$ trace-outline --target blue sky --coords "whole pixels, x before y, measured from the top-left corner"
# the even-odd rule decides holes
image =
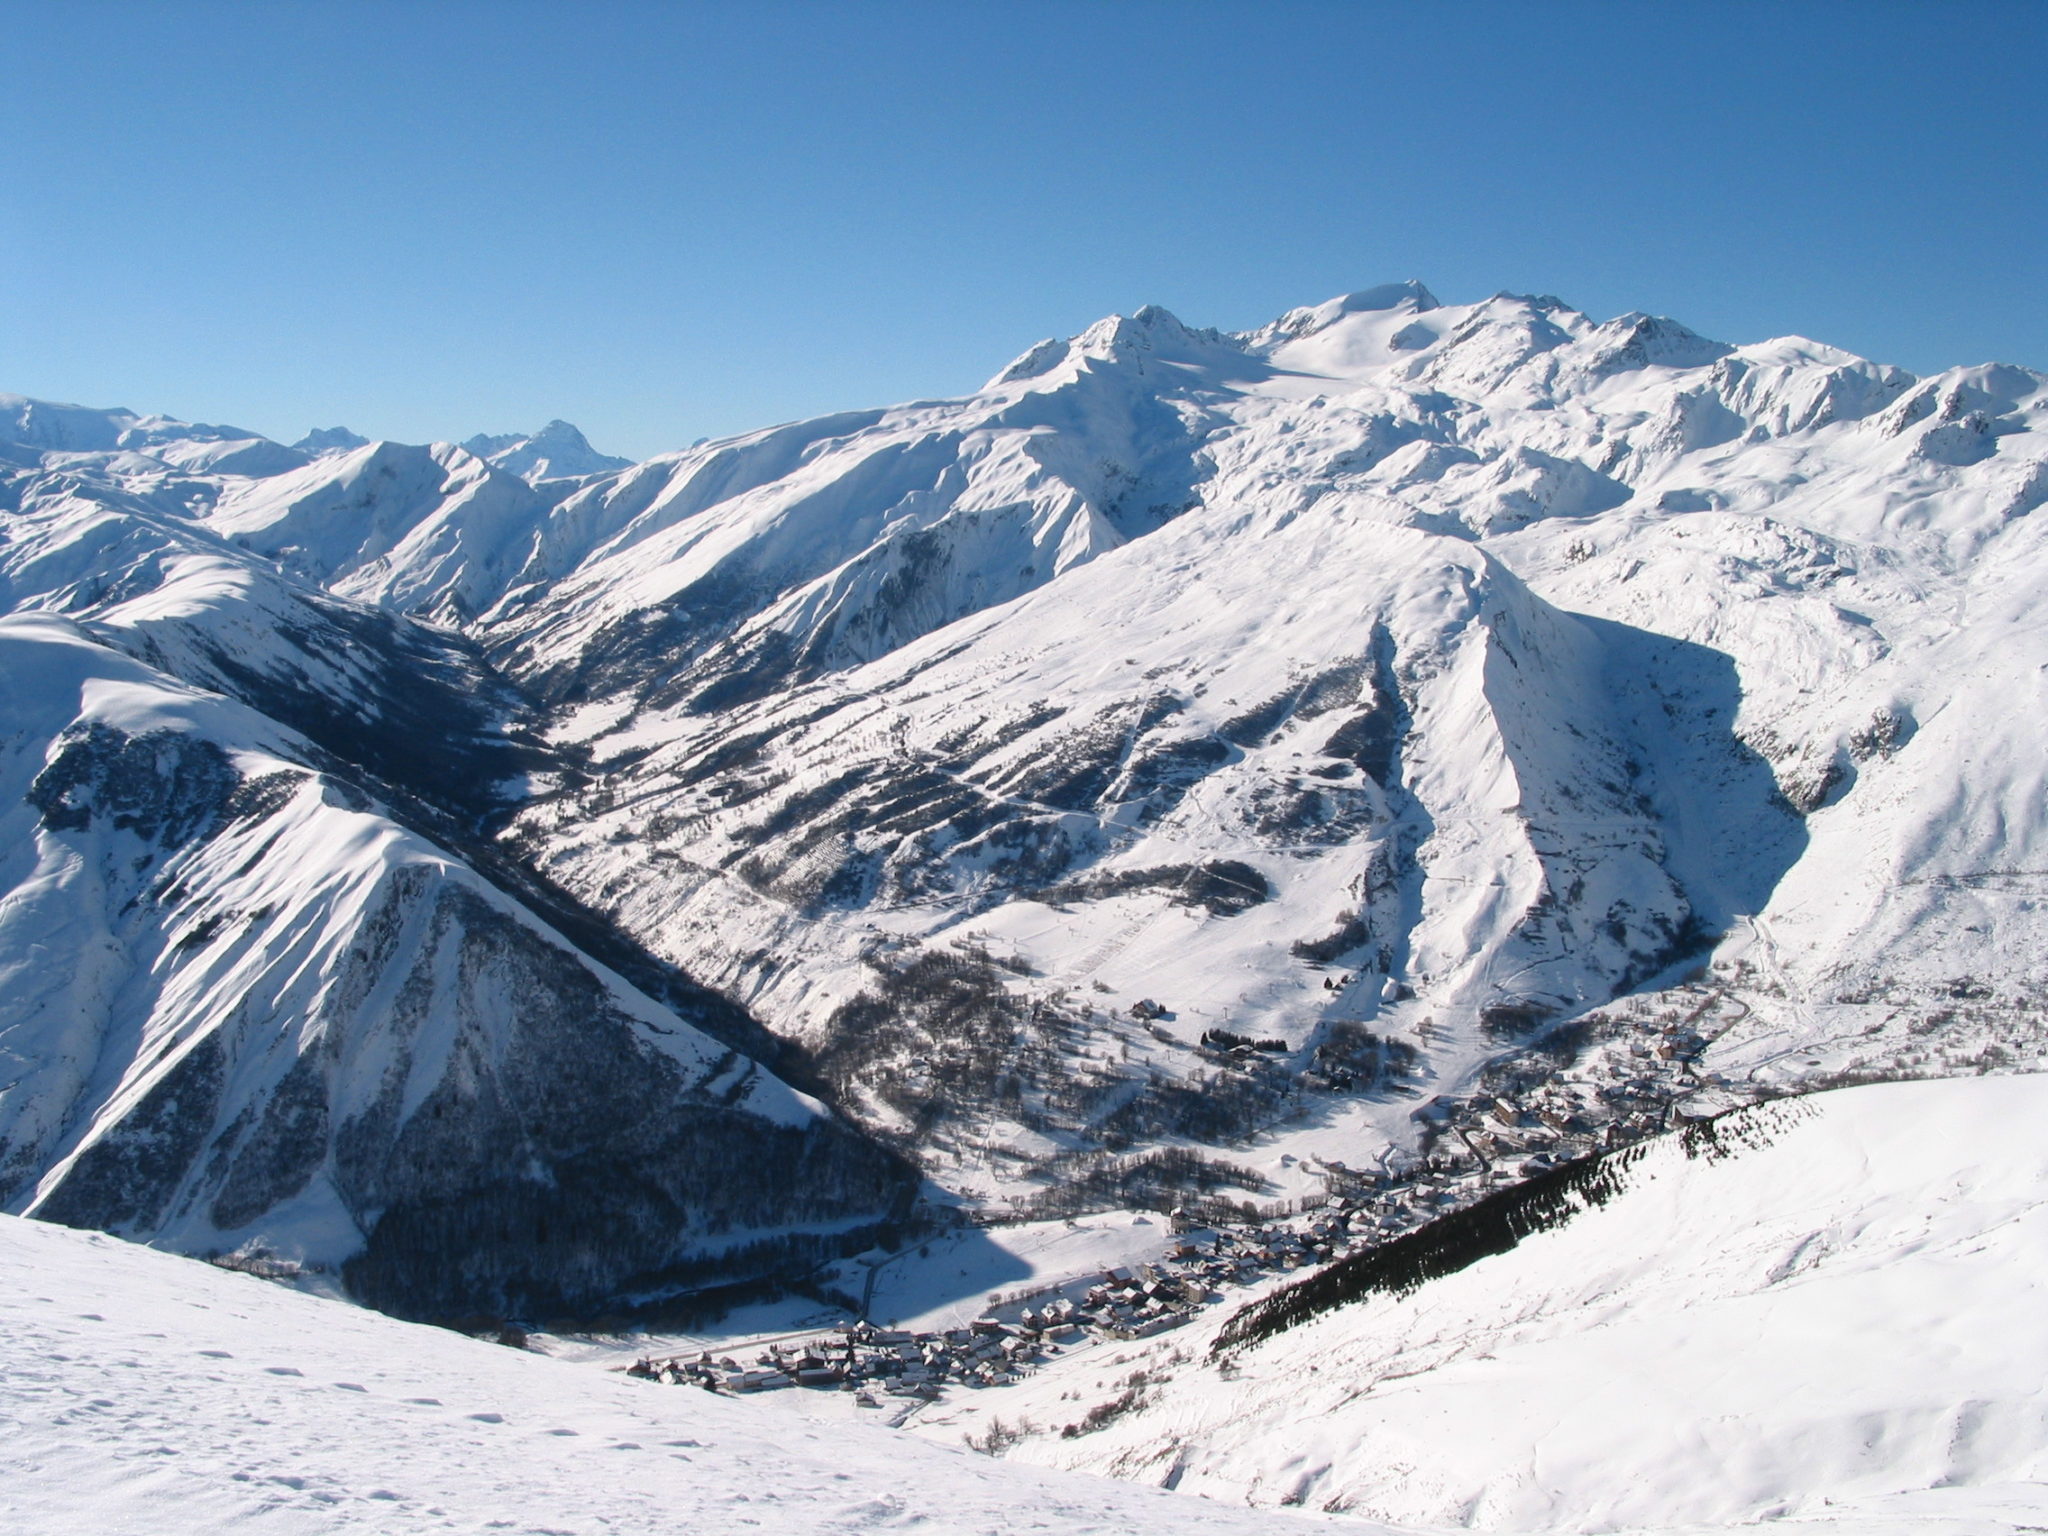
[[[1921,371],[1994,358],[2048,368],[2048,139],[2038,105],[2048,53],[2048,3],[1252,3],[677,3],[0,3],[9,64],[0,96],[0,390],[239,423],[290,440],[316,424],[417,441],[575,420],[600,448],[639,456],[786,418],[971,389],[1034,340],[1155,301],[1192,323],[1241,328],[1337,293],[1414,275],[1454,302],[1504,289],[1553,293],[1599,316],[1645,308],[1735,342],[1794,330]]]

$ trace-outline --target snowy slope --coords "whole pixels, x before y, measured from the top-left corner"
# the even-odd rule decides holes
[[[1712,1143],[1673,1137],[1629,1155],[1611,1199],[1409,1294],[1376,1294],[1212,1359],[1219,1320],[1047,1371],[1020,1388],[925,1416],[920,1429],[943,1438],[985,1434],[992,1415],[1030,1432],[1006,1453],[1014,1460],[1104,1472],[1222,1500],[1331,1510],[1366,1519],[1499,1530],[1604,1531],[1777,1520],[1880,1531],[1954,1519],[1958,1530],[2033,1528],[2048,1505],[2048,1401],[2039,1366],[2048,1353],[2042,1276],[2048,1260],[2048,1078],[2026,1077],[1882,1085],[1842,1090],[1739,1112]],[[1059,1432],[1136,1380],[1136,1402],[1076,1436]]]
[[[1774,1528],[1898,1536],[2010,1536],[2042,1525],[2048,1410],[2039,1371],[2048,1234],[2040,1078],[1865,1086],[1750,1112],[1705,1156],[1662,1144],[1633,1158],[1622,1191],[1564,1224],[1406,1296],[1373,1296],[1238,1352],[1226,1371],[1205,1356],[1210,1326],[1082,1354],[1013,1388],[950,1400],[903,1433],[794,1415],[788,1402],[721,1399],[422,1329],[115,1241],[0,1217],[0,1282],[14,1300],[0,1343],[0,1508],[11,1530],[583,1530],[619,1528],[1108,1532],[1341,1530],[1714,1531]],[[1136,1381],[1135,1401],[1072,1439],[1058,1433]],[[997,1461],[936,1443],[982,1437],[999,1418],[1009,1444]],[[1079,1480],[1075,1467],[1115,1474],[1121,1484]]]
[[[240,1252],[315,1270],[344,1271],[355,1293],[395,1310],[432,1315],[583,1307],[693,1263],[708,1277],[774,1265],[736,1251],[758,1236],[802,1248],[806,1234],[884,1218],[905,1195],[902,1173],[753,1061],[630,987],[342,778],[316,770],[312,746],[242,706],[180,685],[51,616],[0,619],[0,1116],[0,1199],[28,1214],[145,1236],[193,1253]]]
[[[515,723],[522,707],[515,692],[495,677],[472,645],[445,631],[344,601],[297,580],[172,506],[148,483],[118,485],[61,474],[38,477],[22,488],[0,549],[0,607],[63,614],[87,626],[97,638],[189,684],[229,694],[303,733],[352,767],[441,803],[467,821],[506,804],[528,775],[545,772],[551,755]]]
[[[593,891],[635,931],[662,935],[675,957],[839,1061],[878,932],[913,940],[974,936],[1025,963],[1029,997],[1068,1013],[1098,985],[1118,1001],[1163,998],[1177,1016],[1137,1049],[1178,1074],[1195,1069],[1202,1033],[1220,1027],[1311,1051],[1328,1020],[1375,1022],[1386,981],[1422,988],[1468,1023],[1443,1049],[1486,1050],[1483,1021],[1595,999],[1664,968],[1698,922],[1643,791],[1657,780],[1631,722],[1607,702],[1603,638],[1543,604],[1470,543],[1363,519],[1300,519],[1203,508],[1027,597],[820,685],[715,715],[677,714],[662,730],[626,733],[635,760],[605,777],[609,795],[562,805],[576,846],[546,864],[566,884]],[[1725,796],[1724,813],[1766,844],[1792,836],[1765,772]],[[844,1069],[853,1101],[902,1074],[902,1054],[872,1054]],[[1364,977],[1334,996],[1301,956],[1307,945]],[[1227,550],[1252,540],[1258,562],[1233,562]],[[1740,749],[1724,737],[1719,748],[1737,775]]]
[[[267,556],[288,573],[347,596],[404,608],[435,619],[465,619],[494,596],[529,560],[538,522],[548,502],[523,481],[450,444],[423,447],[377,443],[316,460],[300,471],[236,486],[210,515],[207,526],[236,544]]]
[[[139,416],[122,408],[102,410],[0,393],[0,462],[34,468],[54,459],[69,468],[98,468],[124,474],[171,471],[238,476],[266,476],[285,472],[306,462],[304,454],[237,427],[182,422],[162,415]]]
[[[2040,1526],[2047,1419],[2039,1376],[2044,1216],[2038,1080],[1989,1080],[1856,1088],[1772,1108],[1717,1161],[1660,1149],[1636,1160],[1628,1190],[1566,1225],[1403,1298],[1376,1297],[1241,1352],[1225,1380],[1190,1329],[1046,1370],[1022,1387],[977,1395],[911,1434],[792,1417],[787,1403],[711,1397],[413,1326],[104,1237],[0,1217],[0,1282],[11,1302],[0,1343],[0,1511],[12,1531],[320,1531],[688,1529],[1122,1532],[1376,1530],[1386,1510],[1407,1529],[1718,1531],[1757,1527],[1909,1536],[2006,1536]],[[1143,1401],[1088,1435],[1024,1438],[993,1461],[930,1441],[1076,1420],[1143,1370]],[[1047,1461],[1117,1472],[1123,1483],[1089,1481]]]
[[[109,1239],[0,1217],[0,1288],[9,1297],[8,1326],[0,1332],[0,1521],[19,1536],[72,1536],[82,1530],[174,1536],[232,1530],[291,1533],[726,1531],[862,1533],[915,1529],[955,1536],[1035,1531],[1067,1536],[1244,1535],[1330,1529],[1326,1520],[1205,1506],[1165,1494],[1017,1468],[862,1426],[800,1427],[773,1406],[678,1391],[381,1317]]]

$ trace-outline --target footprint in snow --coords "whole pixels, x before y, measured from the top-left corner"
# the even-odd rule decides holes
[[[221,1359],[229,1359],[234,1358],[230,1352],[223,1350],[208,1349],[197,1352],[203,1357]]]
[[[545,1432],[549,1435],[560,1437],[574,1437],[580,1433],[576,1430],[568,1428],[554,1428]]]
[[[505,1422],[504,1417],[500,1414],[493,1412],[481,1412],[466,1416],[473,1421],[488,1424],[501,1424]]]
[[[359,1384],[348,1382],[338,1382],[333,1384],[337,1390],[341,1390],[362,1393],[367,1391],[366,1387]]]
[[[412,1404],[424,1406],[442,1406],[441,1399],[430,1397],[416,1397],[405,1400]]]
[[[270,1367],[265,1369],[268,1374],[284,1377],[302,1377],[303,1373],[300,1369],[293,1367]]]

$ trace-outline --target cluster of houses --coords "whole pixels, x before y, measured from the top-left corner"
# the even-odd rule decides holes
[[[989,1314],[960,1329],[909,1332],[856,1321],[802,1342],[771,1345],[749,1365],[711,1353],[636,1361],[629,1375],[739,1394],[791,1387],[844,1390],[877,1407],[882,1395],[935,1399],[949,1386],[991,1387],[1013,1383],[1052,1356],[1091,1340],[1132,1340],[1182,1327],[1203,1307],[1224,1301],[1224,1290],[1333,1260],[1393,1238],[1552,1166],[1667,1129],[1674,1107],[1700,1087],[1719,1086],[1692,1065],[1707,1041],[1692,1028],[1700,1013],[1683,1023],[1618,1034],[1584,1074],[1518,1073],[1511,1059],[1483,1075],[1481,1088],[1463,1097],[1435,1099],[1416,1112],[1425,1125],[1425,1155],[1371,1172],[1310,1160],[1332,1192],[1293,1215],[1233,1222],[1174,1212],[1175,1238],[1162,1260],[990,1300]]]
[[[1553,1065],[1506,1057],[1488,1066],[1477,1089],[1463,1097],[1441,1097],[1418,1109],[1430,1165],[1485,1174],[1491,1182],[1511,1182],[1560,1163],[1635,1142],[1670,1128],[1675,1115],[1698,1113],[1702,1104],[1719,1100],[1742,1087],[1700,1070],[1698,1060],[1709,1040],[1695,1025],[1719,997],[1713,993],[1686,1019],[1633,1020],[1594,1015],[1601,1029],[1573,1070],[1559,1074]]]
[[[638,1360],[627,1374],[674,1385],[691,1384],[715,1391],[749,1393],[796,1386],[854,1391],[871,1406],[877,1393],[932,1399],[948,1382],[982,1387],[1009,1384],[1042,1358],[1048,1342],[1046,1330],[1013,1327],[985,1317],[964,1328],[932,1333],[882,1329],[865,1322],[842,1325],[828,1334],[799,1343],[769,1346],[751,1366],[706,1352],[690,1357]]]
[[[865,1321],[845,1324],[817,1337],[769,1345],[750,1364],[711,1352],[637,1360],[627,1374],[659,1382],[740,1394],[800,1387],[852,1391],[864,1405],[878,1405],[881,1395],[935,1399],[947,1386],[987,1387],[1011,1384],[1055,1354],[1092,1340],[1128,1340],[1148,1337],[1189,1323],[1199,1308],[1224,1300],[1220,1287],[1249,1284],[1271,1274],[1322,1263],[1347,1253],[1378,1226],[1362,1204],[1342,1196],[1297,1221],[1198,1227],[1183,1219],[1167,1256],[1157,1263],[1115,1268],[1003,1299],[993,1297],[990,1313],[965,1327],[935,1332],[884,1329]]]

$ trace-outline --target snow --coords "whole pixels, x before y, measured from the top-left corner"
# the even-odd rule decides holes
[[[579,481],[528,482],[459,448],[367,445],[260,479],[174,469],[241,442],[232,429],[14,400],[15,437],[50,465],[22,501],[37,533],[0,553],[12,605],[63,606],[186,677],[219,685],[204,650],[267,651],[306,584],[465,630],[529,686],[561,695],[547,735],[612,767],[596,802],[550,775],[518,833],[558,878],[689,971],[734,990],[781,1032],[815,1042],[867,976],[856,956],[872,934],[978,936],[1028,955],[1045,983],[1166,997],[1186,1038],[1228,1021],[1303,1043],[1323,1019],[1350,1015],[1412,1039],[1447,1088],[1492,1049],[1476,1019],[1493,1002],[1596,1005],[1690,917],[1726,934],[1717,957],[1775,977],[1736,985],[1755,1022],[1714,1047],[1739,1076],[1800,1035],[1839,1042],[1817,1057],[1828,1070],[1915,1056],[1911,1034],[1957,985],[2022,999],[2039,985],[2035,880],[2048,831],[2026,719],[2048,645],[2029,604],[2043,553],[2030,511],[2048,500],[2041,376],[1996,363],[1924,380],[1797,336],[1729,348],[1655,316],[1597,320],[1547,296],[1446,304],[1412,281],[1340,297],[1231,337],[1148,308],[1040,347],[978,394],[784,425]],[[1050,698],[1067,708],[973,770],[989,792],[1148,697],[1184,706],[1132,749],[1184,743],[1386,642],[1411,719],[1399,795],[1320,847],[1257,829],[1259,815],[1318,786],[1322,728],[1292,725],[1203,778],[1165,818],[1136,801],[1014,808],[1097,873],[1227,857],[1260,870],[1274,899],[1225,919],[1142,890],[1059,911],[1003,888],[1003,850],[983,840],[950,849],[920,898],[811,912],[732,873],[759,813],[821,788],[844,766],[938,762],[949,729],[994,737]],[[1335,1013],[1288,951],[1372,895],[1372,942],[1393,969]],[[762,768],[788,784],[732,810],[674,786],[683,766],[764,727],[778,737]],[[727,707],[702,701],[793,654],[806,685]],[[532,436],[474,441],[491,458],[581,435],[559,422]],[[826,861],[802,819],[760,853]],[[1810,813],[1787,828],[1758,803],[1762,774]],[[333,647],[308,646],[288,667],[339,687]],[[1882,995],[1904,1009],[1862,1050],[1863,1010]],[[864,835],[844,855],[907,862],[917,850]],[[791,957],[771,978],[744,968],[762,950]],[[648,879],[648,843],[671,859]]]
[[[204,1169],[157,1158],[107,1218],[189,1252],[230,1251],[247,1244],[313,1269],[332,1271],[361,1250],[377,1213],[345,1195],[347,1155],[328,1146],[330,1130],[374,1120],[385,1099],[402,1123],[454,1081],[518,1064],[552,1028],[581,1030],[577,1051],[598,1049],[601,1011],[629,1034],[640,1072],[660,1060],[749,1121],[803,1129],[828,1117],[826,1107],[734,1053],[572,947],[486,880],[353,789],[310,770],[321,757],[305,740],[237,702],[188,687],[98,642],[74,622],[50,614],[0,617],[0,1063],[0,1131],[13,1210],[55,1214],[72,1180],[119,1150],[182,1071],[226,1084],[187,1093],[204,1113],[214,1154]],[[247,1132],[304,1060],[324,1069],[320,1118],[298,1126],[297,1179],[256,1204],[221,1192],[237,1154],[262,1161]],[[552,1020],[533,990],[522,952],[569,966],[585,1017]],[[137,785],[89,757],[101,732],[127,752],[152,752],[161,784]],[[34,794],[74,750],[88,756],[62,819]],[[236,815],[221,813],[228,786],[199,782],[212,760],[241,784],[271,788]],[[168,617],[167,591],[195,601],[190,582],[173,581],[141,603]],[[152,796],[191,786],[194,802],[153,810]],[[464,935],[484,926],[506,937],[475,946]],[[191,743],[188,759],[155,744],[163,736]],[[449,1149],[442,1156],[496,1158],[494,1148]],[[781,1228],[775,1213],[760,1213],[753,1227]]]
[[[1012,1298],[1077,1280],[1097,1278],[1106,1269],[1149,1261],[1159,1256],[1173,1239],[1164,1218],[1137,1212],[1111,1211],[1063,1221],[1019,1223],[940,1236],[883,1268],[874,1287],[871,1317],[889,1327],[928,1332],[960,1327],[989,1312],[992,1297]]]
[[[0,1522],[19,1536],[72,1536],[83,1530],[162,1533],[269,1532],[588,1532],[606,1529],[796,1532],[1088,1533],[1280,1533],[1322,1523],[1215,1506],[1078,1477],[1050,1476],[856,1424],[806,1428],[773,1405],[680,1391],[411,1324],[103,1237],[0,1216],[0,1288],[10,1299],[0,1339]]]
[[[612,809],[550,800],[521,827],[553,872],[687,968],[734,990],[781,1031],[816,1043],[868,975],[856,957],[874,934],[981,939],[1029,958],[1047,991],[1105,983],[1117,1001],[1165,997],[1185,1038],[1227,1022],[1303,1043],[1324,1018],[1353,1016],[1417,1043],[1437,1085],[1454,1090],[1494,1047],[1478,1020],[1495,1003],[1577,1012],[1657,970],[1658,935],[1717,931],[1751,1022],[1717,1042],[1715,1062],[1740,1077],[1810,1036],[1823,1072],[1898,1064],[1928,1053],[1909,1042],[1957,986],[1988,988],[2037,1020],[2042,810],[2030,717],[2048,641],[2024,595],[2038,588],[2048,460],[2040,375],[1994,364],[1925,380],[1795,336],[1733,349],[1656,316],[1597,321],[1545,296],[1449,305],[1406,283],[1333,300],[1232,338],[1148,309],[1036,348],[977,395],[792,426],[653,463],[557,509],[549,579],[485,626],[533,679],[579,678],[562,732],[611,767]],[[1004,886],[1003,848],[854,833],[841,845],[807,844],[808,816],[762,848],[755,825],[853,767],[962,774],[953,740],[995,740],[1051,699],[1067,714],[1012,736],[963,776],[992,796],[1090,731],[1132,733],[1118,710],[1166,697],[1181,709],[1130,749],[1189,741],[1379,644],[1384,635],[1411,720],[1400,761],[1404,799],[1320,848],[1257,828],[1257,811],[1312,789],[1326,729],[1298,725],[1239,749],[1162,818],[1110,788],[1086,807],[1013,804],[1091,874],[1231,857],[1273,883],[1270,903],[1221,919],[1146,892],[1095,899],[1066,915]],[[1372,889],[1376,946],[1416,997],[1336,1011],[1290,954]],[[942,862],[920,896],[816,910],[730,873],[744,850],[771,867],[786,840],[800,887],[830,858]],[[690,762],[765,733],[762,799],[677,790]],[[709,708],[717,678],[793,653],[805,686]],[[617,647],[657,620],[679,637],[636,674]],[[2014,1061],[2048,1059],[2029,1022],[1996,1045]],[[674,858],[660,880],[630,879],[650,838]],[[1941,1037],[1956,1060],[1987,1046],[1975,1022]],[[746,958],[763,951],[803,956],[766,977]],[[1783,978],[1756,984],[1760,932]],[[1400,1108],[1368,1132],[1350,1131],[1398,1141]]]
[[[632,461],[596,452],[576,427],[556,418],[534,434],[478,435],[462,446],[504,471],[531,481],[586,477],[628,469]]]
[[[1046,1369],[1022,1387],[924,1412],[915,1428],[942,1439],[984,1433],[992,1415],[1037,1430],[1007,1454],[1038,1464],[1095,1470],[1224,1500],[1300,1505],[1397,1523],[1505,1530],[1610,1531],[1779,1519],[1879,1530],[1887,1517],[1984,1530],[2036,1525],[2048,1505],[2048,1393],[2039,1366],[2048,1355],[2048,1078],[2017,1077],[1861,1086],[1747,1110],[1721,1154],[1687,1157],[1672,1138],[1634,1162],[1618,1197],[1414,1293],[1355,1302],[1239,1352],[1227,1372],[1206,1357],[1228,1307],[1182,1333]],[[1143,1403],[1098,1431],[1067,1439],[1057,1433],[1136,1370],[1152,1377]]]
[[[342,425],[328,428],[314,428],[292,446],[301,452],[318,456],[350,451],[368,445],[369,440]]]
[[[2038,1368],[2048,1342],[2048,1153],[2040,1136],[2048,1081],[1993,1078],[1855,1088],[1765,1107],[1713,1157],[1688,1157],[1668,1143],[1638,1159],[1616,1198],[1411,1295],[1352,1304],[1241,1352],[1227,1376],[1203,1357],[1220,1318],[1153,1340],[1080,1352],[1014,1387],[947,1399],[894,1434],[793,1392],[757,1401],[715,1397],[427,1329],[101,1236],[0,1217],[0,1285],[12,1300],[0,1343],[0,1515],[25,1536],[93,1529],[322,1531],[687,1529],[1016,1531],[1289,1531],[1335,1504],[1343,1530],[1446,1527],[1555,1532],[1736,1530],[1766,1519],[1796,1530],[1989,1536],[2038,1527],[2048,1497],[2048,1394]],[[1056,1434],[1140,1371],[1144,1400],[1089,1434]],[[983,1435],[995,1419],[1026,1434],[995,1461],[931,1442]],[[1116,1473],[1123,1485],[1078,1479],[1073,1468]]]
[[[963,1327],[987,1315],[1014,1317],[1026,1299],[1084,1289],[1107,1269],[1157,1261],[1175,1239],[1165,1219],[1153,1214],[1119,1209],[1065,1220],[961,1228],[936,1234],[892,1253],[875,1249],[818,1272],[818,1283],[870,1301],[867,1317],[879,1327],[933,1333]],[[532,1346],[557,1358],[622,1366],[637,1360],[710,1352],[749,1360],[769,1341],[808,1340],[853,1318],[853,1314],[800,1296],[740,1306],[694,1331],[638,1330],[621,1334],[536,1334]],[[797,1394],[776,1401],[835,1418],[852,1407],[840,1397]]]

